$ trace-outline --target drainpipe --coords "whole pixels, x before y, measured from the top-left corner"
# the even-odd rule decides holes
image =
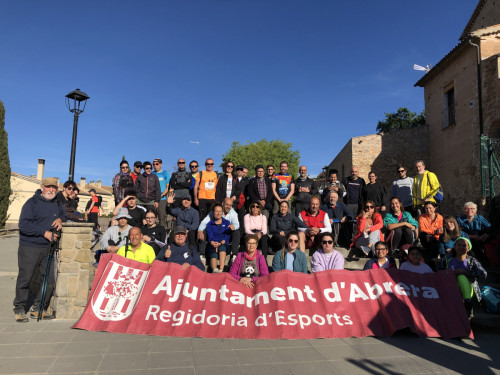
[[[486,196],[486,179],[485,172],[483,164],[484,155],[483,144],[483,111],[482,106],[481,73],[481,65],[480,46],[472,42],[471,38],[468,39],[469,44],[475,47],[477,51],[477,80],[478,98],[479,114],[478,112],[479,117],[480,143],[479,142],[480,152],[480,160],[481,182],[481,189],[482,201]]]
[[[468,40],[469,44],[475,47],[476,47],[477,53],[477,82],[478,88],[477,86],[478,92],[479,118],[479,122],[480,136],[484,135],[483,134],[483,116],[482,103],[481,74],[481,65],[480,46],[477,44],[473,43],[471,39]]]

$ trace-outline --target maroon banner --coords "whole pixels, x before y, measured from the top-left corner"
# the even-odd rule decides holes
[[[276,272],[258,280],[254,289],[248,289],[227,273],[207,274],[194,267],[183,270],[180,265],[155,261],[151,266],[113,254],[102,256],[85,311],[74,327],[89,330],[151,335],[216,338],[291,339],[336,338],[373,336],[390,336],[397,330],[408,327],[420,336],[449,338],[467,336],[473,336],[453,272],[445,271],[423,275],[394,269],[361,271],[331,270],[309,275],[287,271]]]

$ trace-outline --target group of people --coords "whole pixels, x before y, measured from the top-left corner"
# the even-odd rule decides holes
[[[310,266],[311,272],[344,269],[344,256],[333,247],[343,238],[354,253],[370,257],[364,269],[381,269],[397,267],[393,255],[407,260],[400,269],[422,273],[444,268],[455,270],[460,290],[468,309],[476,279],[486,277],[486,271],[470,252],[473,248],[478,256],[492,234],[493,227],[477,213],[477,208],[473,202],[465,203],[465,214],[456,220],[450,216],[442,217],[437,211],[441,189],[436,176],[426,170],[423,161],[416,162],[417,174],[415,178],[408,177],[405,166],[398,166],[399,177],[393,183],[389,200],[383,186],[378,183],[374,172],[369,173],[366,184],[357,167],[352,168],[351,175],[342,182],[338,181],[338,171],[330,170],[327,181],[319,183],[307,176],[307,168],[301,165],[297,179],[288,173],[288,163],[283,160],[277,173],[272,165],[255,165],[255,177],[248,178],[248,168],[229,162],[224,163],[222,175],[215,172],[213,158],[205,160],[205,170],[201,171],[197,161],[190,161],[188,172],[184,158],[177,161],[178,169],[171,175],[162,169],[162,159],[151,162],[136,162],[132,172],[126,160],[120,162],[120,171],[112,181],[116,205],[111,225],[102,236],[101,245],[104,252],[114,253],[149,264],[156,260],[177,263],[184,268],[194,266],[204,271],[206,262],[213,273],[223,272],[228,257],[229,273],[247,287],[252,288],[258,278],[282,270],[309,273],[306,250],[312,255]],[[58,229],[68,217],[63,205],[54,199],[57,191],[54,181],[43,179],[41,188],[24,206],[20,220],[20,265],[14,304],[17,322],[27,321],[26,310],[27,291],[34,268],[40,266],[54,235],[50,228]],[[29,267],[23,267],[25,255],[29,253]],[[65,198],[71,191],[65,187],[62,193]],[[273,255],[272,264],[268,264],[268,255]],[[51,318],[45,312],[43,318]],[[37,317],[33,309],[31,315]]]

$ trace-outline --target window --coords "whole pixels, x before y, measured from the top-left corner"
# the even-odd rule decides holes
[[[445,128],[455,124],[455,101],[454,88],[453,83],[446,86],[444,91],[443,98],[443,116],[442,127]]]

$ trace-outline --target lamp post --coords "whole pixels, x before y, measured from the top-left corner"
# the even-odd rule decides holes
[[[73,91],[66,95],[66,105],[70,112],[74,113],[74,118],[73,131],[71,151],[69,171],[69,175],[68,180],[74,181],[74,168],[75,162],[76,142],[77,134],[78,118],[80,114],[84,111],[89,96],[85,93],[81,91],[77,88],[77,89]]]

